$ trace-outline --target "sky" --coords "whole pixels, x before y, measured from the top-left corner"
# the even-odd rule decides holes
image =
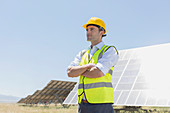
[[[87,0],[83,1],[77,0],[35,0],[0,0],[0,94],[22,97],[32,94],[37,90],[41,90],[43,88],[52,80],[77,81],[79,78],[71,78],[67,77],[67,68],[70,63],[80,51],[89,47],[90,43],[86,41],[86,30],[81,26],[84,24],[92,17],[99,17],[106,23],[107,35],[103,40],[107,45],[114,45],[119,50],[135,48],[160,44],[170,43],[170,0],[109,0],[105,1],[101,0]]]

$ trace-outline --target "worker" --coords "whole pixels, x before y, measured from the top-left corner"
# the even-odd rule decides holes
[[[118,52],[114,46],[108,46],[104,44],[103,39],[106,35],[106,29],[104,21],[101,19],[96,17],[93,17],[82,27],[86,29],[87,39],[87,41],[91,42],[91,44],[88,50],[82,50],[75,58],[68,67],[67,72],[68,76],[71,77],[79,77],[78,96],[78,105],[79,103],[78,113],[114,113],[113,107],[114,99],[113,95],[114,91],[111,82],[113,69],[117,62],[119,57]]]

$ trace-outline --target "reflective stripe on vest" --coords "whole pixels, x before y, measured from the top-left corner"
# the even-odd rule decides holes
[[[98,83],[84,84],[79,84],[78,89],[79,89],[83,88],[84,85],[84,90],[85,89],[98,88],[101,87],[112,87],[112,83],[102,82],[98,82]]]

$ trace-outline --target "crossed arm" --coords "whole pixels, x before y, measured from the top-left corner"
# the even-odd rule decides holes
[[[69,77],[77,77],[81,75],[89,78],[96,78],[104,76],[104,73],[99,69],[94,65],[96,64],[86,64],[88,65],[78,66],[73,66],[69,67],[67,73]]]

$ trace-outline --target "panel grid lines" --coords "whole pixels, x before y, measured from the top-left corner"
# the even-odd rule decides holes
[[[115,87],[116,90],[117,88],[117,87],[121,79],[121,78],[123,75],[129,62],[129,59],[120,77]]]
[[[141,92],[140,90],[139,93],[136,99],[135,104],[136,105],[138,99]]]
[[[133,89],[137,79],[137,77],[136,77],[134,82],[130,90],[132,90]],[[128,99],[130,95],[130,94],[129,92]],[[127,103],[127,100],[124,102]],[[137,76],[138,76],[138,75],[137,74]],[[137,99],[136,98],[136,100],[137,100]]]
[[[70,102],[74,101],[73,100],[77,95],[77,93],[75,93],[75,94]]]
[[[118,96],[116,104],[117,103],[118,103],[119,100],[121,95],[122,95],[123,91],[122,90],[119,96]]]

